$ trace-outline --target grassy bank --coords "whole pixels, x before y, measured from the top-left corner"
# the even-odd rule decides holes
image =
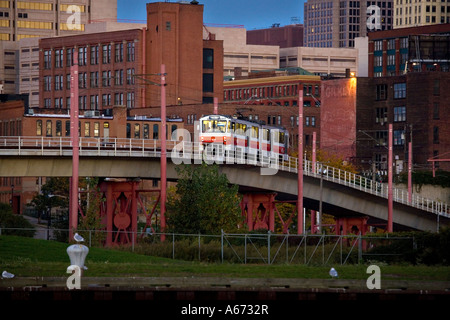
[[[194,262],[155,257],[112,249],[91,248],[85,263],[88,269],[84,275],[94,277],[160,277],[164,276],[171,277],[183,276],[210,277],[276,278],[329,278],[328,271],[331,266],[308,266],[297,264],[252,264],[208,263]],[[58,276],[67,277],[66,270],[70,262],[66,251],[68,245],[58,242],[11,236],[0,236],[0,271],[6,270],[22,277],[41,276],[45,277]],[[385,265],[380,265],[383,278],[395,280],[450,281],[450,267],[436,266]],[[341,279],[367,279],[367,265],[333,265],[338,271]]]

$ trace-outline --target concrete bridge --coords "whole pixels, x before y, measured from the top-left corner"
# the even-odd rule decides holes
[[[386,224],[388,213],[387,186],[353,173],[316,163],[314,166],[310,161],[304,161],[304,207],[315,210],[319,209],[320,197],[322,193],[323,212],[338,216],[368,217],[372,224]],[[297,197],[297,176],[298,158],[288,157],[282,161],[275,159],[252,159],[243,154],[220,156],[214,153],[203,152],[198,144],[167,141],[167,179],[175,181],[179,178],[175,169],[180,162],[199,165],[202,160],[219,163],[221,171],[226,174],[231,183],[239,185],[241,190],[248,191],[276,192],[279,199],[294,201]],[[129,178],[156,179],[160,178],[160,140],[123,139],[115,139],[111,138],[107,141],[95,138],[80,138],[80,158],[79,175],[87,177]],[[59,137],[0,137],[0,177],[72,177],[72,149],[69,138]],[[439,225],[450,224],[450,206],[445,203],[413,195],[409,202],[407,190],[393,189],[394,202],[393,213],[394,231],[404,228],[431,231],[436,231]],[[322,179],[322,191],[319,185]]]

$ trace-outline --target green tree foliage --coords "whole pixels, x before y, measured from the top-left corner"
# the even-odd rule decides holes
[[[242,227],[243,221],[240,208],[240,198],[238,192],[238,186],[234,185],[230,185],[226,175],[220,173],[218,166],[202,164],[201,166],[192,166],[186,165],[177,167],[177,172],[180,178],[177,185],[175,194],[169,195],[167,206],[167,223],[171,231],[178,233],[189,233],[216,234],[220,233],[222,229],[227,232],[232,232],[237,230],[238,226]]]
[[[13,214],[11,207],[8,204],[0,203],[0,228],[3,229],[1,233],[3,235],[12,235],[28,237],[33,237],[35,233],[35,230],[32,224],[22,216],[20,215]]]

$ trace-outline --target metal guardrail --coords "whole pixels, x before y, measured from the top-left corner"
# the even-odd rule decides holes
[[[294,173],[298,173],[298,157],[285,156],[282,160],[277,157],[262,157],[252,154],[246,154],[237,150],[231,153],[224,153],[223,147],[211,148],[204,149],[201,143],[168,140],[166,144],[167,150],[167,157],[178,163],[192,160],[201,162],[203,160],[220,164],[245,164]],[[161,140],[147,139],[79,137],[79,156],[108,157],[161,157]],[[0,156],[59,156],[68,157],[72,155],[71,139],[67,137],[19,137],[9,136],[0,138]],[[303,165],[303,174],[342,185],[384,198],[388,198],[388,189],[386,185],[354,173],[320,163],[316,163],[314,170],[312,161],[304,160]],[[426,198],[413,194],[410,202],[407,190],[397,188],[393,188],[393,198],[396,202],[438,215],[450,218],[450,206],[444,202]]]

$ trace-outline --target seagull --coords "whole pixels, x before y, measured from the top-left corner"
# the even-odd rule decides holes
[[[14,278],[15,275],[10,273],[6,271],[3,271],[2,274],[2,278],[9,279]]]
[[[338,274],[336,270],[332,267],[329,272],[330,276],[333,278],[337,278],[338,276]]]
[[[84,242],[84,238],[77,233],[75,233],[74,238],[75,241],[78,242]]]

